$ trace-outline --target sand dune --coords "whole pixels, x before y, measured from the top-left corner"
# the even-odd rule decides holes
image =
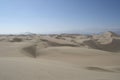
[[[33,34],[25,35],[1,35],[0,38],[0,80],[120,80],[120,39],[119,35],[109,31],[102,34],[92,35],[88,35],[70,34],[66,34],[56,35],[58,34],[50,35],[37,35]]]

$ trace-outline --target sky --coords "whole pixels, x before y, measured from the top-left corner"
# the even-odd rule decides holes
[[[119,32],[120,30],[120,0],[0,0],[0,33],[3,34],[8,34],[21,33],[28,32],[45,34],[54,33],[92,33],[108,31],[115,31]]]

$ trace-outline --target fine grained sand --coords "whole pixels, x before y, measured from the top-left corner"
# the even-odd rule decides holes
[[[112,32],[105,32],[107,33],[96,35],[79,35],[71,34],[51,35],[11,35],[1,35],[0,38],[0,80],[120,80],[120,39],[119,35],[116,34]]]

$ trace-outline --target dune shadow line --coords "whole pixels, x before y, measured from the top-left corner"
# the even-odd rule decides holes
[[[33,57],[36,58],[37,56],[36,47],[38,46],[34,45],[30,45],[32,46],[24,47],[23,50],[28,53]]]

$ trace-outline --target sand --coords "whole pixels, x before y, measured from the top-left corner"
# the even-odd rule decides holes
[[[66,34],[56,35],[58,34],[50,35],[11,35],[1,35],[0,38],[0,80],[120,80],[120,39],[119,35],[116,34],[112,32],[106,32],[106,33],[95,35],[86,35],[70,34]]]

